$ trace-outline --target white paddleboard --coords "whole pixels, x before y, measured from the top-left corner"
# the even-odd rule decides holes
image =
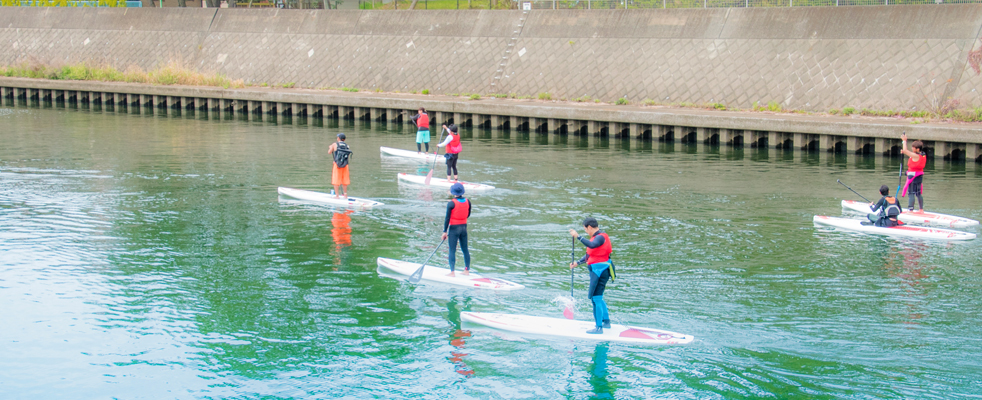
[[[929,212],[920,212],[916,211],[912,212],[907,211],[903,211],[898,218],[902,222],[910,224],[937,226],[956,228],[963,228],[977,226],[981,223],[976,220],[951,215]],[[868,203],[851,200],[842,200],[841,205],[845,209],[866,214],[873,213]]]
[[[443,155],[436,155],[433,153],[419,153],[415,151],[392,148],[382,146],[384,147],[380,147],[380,152],[386,155],[416,160],[423,162],[424,161],[433,163],[436,158],[443,158]]]
[[[435,282],[459,286],[504,291],[509,291],[523,289],[524,285],[501,279],[484,277],[477,273],[473,272],[467,275],[462,274],[463,267],[456,271],[454,278],[446,275],[450,273],[449,269],[426,265],[420,281],[426,281]],[[394,272],[400,275],[411,276],[422,264],[386,258],[380,257],[377,258],[378,270],[379,274],[385,274],[385,270]]]
[[[506,331],[533,335],[554,336],[577,339],[655,345],[687,344],[694,340],[694,336],[656,329],[612,324],[610,328],[604,328],[602,334],[587,334],[586,331],[594,328],[595,322],[555,318],[508,314],[473,312],[462,312],[460,316],[462,321]]]
[[[377,201],[349,196],[346,200],[344,197],[336,198],[333,194],[305,190],[283,187],[278,187],[278,193],[281,195],[307,201],[357,208],[370,208],[385,205]]]
[[[937,240],[955,241],[962,240],[971,240],[976,238],[976,234],[972,233],[946,229],[904,225],[895,227],[879,227],[871,225],[864,225],[862,220],[824,216],[814,216],[813,221],[816,226],[830,226],[852,231],[899,237],[906,237]]]
[[[434,175],[431,179],[429,186],[449,189],[454,183],[460,183],[465,187],[465,192],[493,190],[496,187],[489,185],[460,181],[456,182],[448,180],[444,178],[439,178]],[[405,173],[400,173],[396,176],[399,181],[404,182],[421,185],[425,185],[426,176],[412,175]]]

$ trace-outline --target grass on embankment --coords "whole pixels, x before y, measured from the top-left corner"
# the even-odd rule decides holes
[[[175,62],[147,71],[135,66],[128,67],[124,72],[110,66],[95,66],[82,63],[54,67],[40,64],[0,67],[0,76],[46,79],[141,83],[155,85],[172,85],[211,86],[229,88],[240,88],[245,86],[242,80],[232,80],[221,74],[206,75],[184,67]]]

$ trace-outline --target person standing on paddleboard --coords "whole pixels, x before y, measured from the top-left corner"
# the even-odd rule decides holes
[[[443,129],[449,133],[446,139],[441,143],[436,146],[441,147],[447,146],[446,147],[447,180],[456,182],[458,179],[457,163],[459,154],[462,150],[462,146],[460,142],[460,137],[458,133],[458,127],[454,124],[449,125],[449,129],[447,125],[443,125]]]
[[[421,144],[425,144],[425,152],[428,152],[430,137],[430,133],[429,129],[430,123],[429,117],[424,108],[421,106],[418,110],[418,114],[412,117],[412,120],[418,129],[416,139],[417,149],[418,155],[421,151]]]
[[[343,196],[347,200],[347,188],[350,183],[348,164],[352,152],[346,143],[346,135],[343,133],[338,133],[336,142],[329,147],[329,154],[333,155],[332,183],[334,190],[335,198],[339,198],[340,191],[339,186],[343,189]]]
[[[611,278],[614,271],[610,257],[612,246],[609,236],[599,228],[596,218],[588,217],[583,222],[583,226],[590,239],[581,238],[574,229],[570,229],[571,236],[578,239],[586,248],[586,255],[575,263],[570,263],[571,269],[581,264],[587,263],[590,279],[590,286],[588,292],[588,298],[592,301],[596,328],[585,332],[591,334],[603,334],[603,328],[610,328],[610,322],[608,308],[603,298],[606,284]]]
[[[913,213],[915,196],[919,205],[919,212],[924,212],[924,203],[922,195],[922,184],[925,166],[927,161],[926,154],[923,150],[924,143],[918,140],[913,142],[911,146],[913,151],[907,149],[907,138],[905,134],[901,135],[902,142],[902,153],[909,156],[907,176],[907,181],[902,192],[901,197],[905,197],[909,193],[908,207],[909,211]]]
[[[442,236],[443,240],[449,240],[449,252],[448,259],[450,271],[449,276],[455,276],[456,249],[459,241],[464,258],[465,268],[463,275],[469,275],[470,257],[467,242],[467,219],[471,213],[471,204],[469,200],[463,197],[464,191],[464,186],[460,183],[454,183],[450,189],[450,194],[455,197],[448,202],[444,225],[444,230]]]
[[[870,203],[872,213],[868,214],[867,218],[872,222],[874,226],[885,227],[894,227],[899,225],[898,218],[902,211],[899,200],[894,197],[889,195],[890,189],[887,185],[882,185],[879,191],[882,197],[877,203]]]

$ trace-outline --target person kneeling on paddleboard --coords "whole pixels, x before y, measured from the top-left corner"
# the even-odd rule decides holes
[[[464,191],[464,186],[460,183],[454,183],[450,189],[450,194],[455,197],[449,201],[445,218],[444,227],[444,231],[442,235],[443,240],[449,239],[449,251],[448,260],[450,271],[449,276],[455,276],[456,247],[459,241],[464,258],[465,266],[464,275],[469,274],[470,261],[470,257],[467,245],[467,219],[471,213],[471,204],[469,200],[463,197]]]
[[[449,133],[446,139],[437,146],[442,147],[447,146],[445,152],[447,168],[447,181],[457,181],[458,179],[457,163],[459,154],[462,150],[458,128],[454,123],[448,126],[443,124],[443,129]]]
[[[603,299],[603,294],[607,283],[614,275],[614,270],[610,255],[612,251],[612,246],[609,236],[598,227],[596,218],[588,217],[583,222],[584,229],[591,239],[581,238],[574,229],[570,229],[571,236],[578,239],[586,248],[586,255],[575,263],[570,263],[571,270],[580,264],[587,264],[590,277],[590,286],[588,292],[588,297],[592,302],[596,328],[585,332],[591,334],[603,334],[603,328],[611,328],[607,305]]]
[[[867,215],[867,217],[875,226],[884,227],[894,227],[899,225],[898,218],[902,211],[897,198],[889,196],[890,188],[883,184],[880,189],[881,199],[875,203],[870,203],[871,209],[873,213]]]

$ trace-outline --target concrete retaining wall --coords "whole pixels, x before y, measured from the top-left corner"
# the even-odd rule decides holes
[[[146,68],[175,60],[205,72],[220,72],[249,82],[296,83],[298,87],[399,91],[429,90],[433,93],[512,93],[529,96],[547,92],[554,98],[589,97],[612,101],[623,96],[635,103],[647,99],[663,102],[719,103],[742,108],[775,100],[786,108],[820,110],[848,107],[886,109],[933,109],[949,98],[959,101],[962,107],[982,105],[978,89],[982,78],[975,69],[982,60],[982,4],[913,6],[650,10],[388,11],[193,9],[107,9],[3,8],[0,19],[0,64],[39,62],[54,64],[83,61]]]

